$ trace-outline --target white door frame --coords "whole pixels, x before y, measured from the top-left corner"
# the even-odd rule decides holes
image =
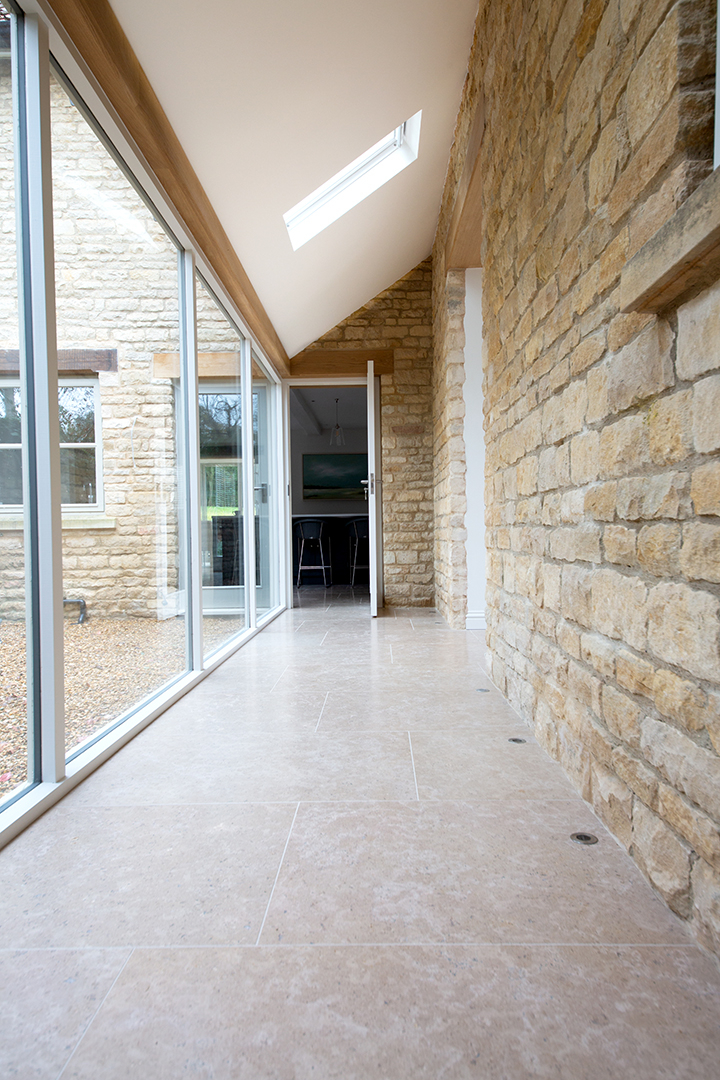
[[[368,376],[363,376],[333,377],[291,377],[282,380],[284,435],[284,460],[286,484],[284,504],[285,508],[285,603],[288,608],[293,608],[293,586],[292,505],[291,446],[289,395],[290,389],[296,387],[323,387],[346,386],[368,387]],[[379,607],[383,605],[382,577],[383,558],[382,553],[382,517],[378,514],[380,527],[377,535],[375,564],[377,568],[377,576],[380,586],[377,594]],[[379,445],[379,407],[376,413]],[[379,387],[376,397],[379,404]],[[380,380],[376,376],[376,388]],[[370,429],[368,425],[368,441],[370,437]],[[370,540],[372,546],[372,536]]]

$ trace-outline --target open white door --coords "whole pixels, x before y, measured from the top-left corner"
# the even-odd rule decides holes
[[[369,360],[367,376],[367,420],[368,476],[367,492],[368,504],[369,549],[370,615],[375,618],[378,613],[378,608],[383,606],[382,514],[381,449],[380,399],[380,379],[374,375],[374,363]]]

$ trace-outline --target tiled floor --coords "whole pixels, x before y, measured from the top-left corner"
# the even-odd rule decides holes
[[[370,621],[364,596],[314,590],[232,658],[0,854],[0,1076],[36,1080],[179,1080],[362,1080],[518,1080],[522,1078],[711,1080],[720,1075],[720,967],[697,948],[483,674],[482,635],[450,631],[433,611],[404,611]],[[600,843],[586,849],[569,840],[575,830],[593,831]]]

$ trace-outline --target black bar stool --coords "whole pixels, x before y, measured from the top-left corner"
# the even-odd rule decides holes
[[[346,528],[349,534],[351,578],[351,587],[355,584],[356,570],[369,570],[369,525],[367,517],[358,517],[347,522]],[[368,561],[364,564],[358,562],[359,552],[361,543],[367,544],[367,556]]]
[[[324,586],[328,588],[327,572],[330,572],[330,584],[331,582],[331,565],[329,549],[326,562],[323,540],[324,521],[310,518],[297,521],[294,527],[299,544],[297,587],[299,587],[303,570],[322,570]],[[306,551],[309,559],[317,558],[317,562],[310,562],[304,561]]]

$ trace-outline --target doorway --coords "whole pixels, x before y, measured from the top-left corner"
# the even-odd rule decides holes
[[[379,471],[376,461],[379,456],[379,385],[371,370],[369,379],[326,380],[298,380],[288,385],[287,406],[288,432],[288,488],[292,562],[289,566],[294,605],[314,597],[338,602],[369,603],[372,615],[382,603],[379,550]]]

